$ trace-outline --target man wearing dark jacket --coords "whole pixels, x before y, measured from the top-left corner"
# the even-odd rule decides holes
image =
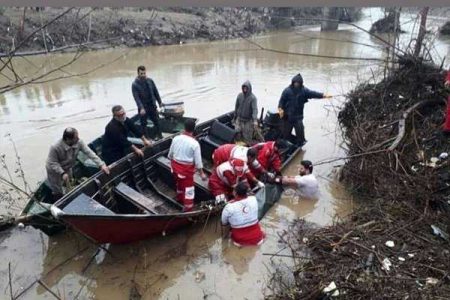
[[[141,137],[145,147],[151,144],[133,123],[131,119],[127,118],[125,111],[121,105],[117,105],[112,108],[113,117],[105,128],[105,132],[102,138],[102,156],[107,164],[110,164],[118,160],[128,154],[131,150],[143,158],[144,154],[143,151],[131,143],[127,138],[130,131],[137,137]]]
[[[251,82],[247,81],[242,84],[242,92],[238,94],[235,105],[235,120],[236,130],[241,133],[243,139],[249,146],[252,142],[253,138],[254,130],[257,130],[258,123],[257,120],[257,115],[258,111],[257,104],[257,100],[256,96],[252,92]]]
[[[297,74],[292,79],[291,85],[284,89],[284,90],[279,101],[278,108],[280,116],[284,121],[284,131],[283,135],[287,140],[289,138],[293,128],[294,128],[297,139],[297,144],[299,147],[303,146],[306,142],[304,133],[303,116],[304,104],[311,98],[329,98],[333,97],[330,95],[310,90],[303,86],[303,79],[301,74]]]
[[[153,80],[146,76],[146,70],[145,66],[139,66],[137,69],[138,75],[132,84],[132,93],[138,108],[138,111],[140,115],[140,120],[143,134],[148,137],[147,123],[147,119],[150,118],[154,125],[157,131],[157,137],[162,139],[162,135],[159,122],[159,117],[157,109],[156,102],[158,102],[160,108],[163,106],[158,90]]]

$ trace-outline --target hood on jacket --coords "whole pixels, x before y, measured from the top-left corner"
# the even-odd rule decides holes
[[[246,97],[247,95],[251,95],[252,93],[252,86],[250,82],[250,80],[249,82],[248,80],[244,82],[241,87],[245,87],[244,86],[248,88],[248,94],[247,92]]]
[[[300,73],[296,75],[292,78],[291,83],[293,87],[294,83],[295,82],[299,82],[301,87],[302,85],[303,87],[303,79]]]

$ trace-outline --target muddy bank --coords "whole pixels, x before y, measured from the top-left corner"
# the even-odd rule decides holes
[[[445,154],[450,152],[450,138],[442,133],[445,102],[448,91],[444,86],[444,72],[436,66],[424,63],[410,57],[402,57],[399,67],[388,76],[376,84],[361,84],[348,95],[348,101],[339,115],[339,120],[344,130],[344,136],[348,146],[348,158],[342,169],[342,179],[359,201],[359,207],[349,219],[330,227],[313,229],[303,222],[296,222],[291,230],[286,233],[285,243],[295,257],[302,253],[309,253],[298,258],[293,281],[282,280],[272,285],[278,299],[315,299],[339,295],[347,299],[409,299],[443,299],[449,296],[450,290],[448,271],[450,267],[449,234],[450,230],[450,203],[448,193],[450,182],[450,164]]]
[[[123,45],[130,47],[136,47],[150,45],[164,45],[184,43],[194,40],[217,40],[247,36],[276,28],[319,23],[315,21],[296,20],[296,18],[320,18],[322,14],[322,8],[118,8],[75,8],[42,30],[38,30],[43,25],[68,9],[47,8],[36,11],[36,8],[7,8],[0,12],[0,34],[2,41],[0,45],[0,52],[4,53],[22,41],[33,32],[37,30],[36,34],[24,43],[19,52],[66,50],[68,46],[83,44],[85,48],[92,49]],[[360,9],[345,8],[340,18],[347,21],[357,19],[360,14]]]

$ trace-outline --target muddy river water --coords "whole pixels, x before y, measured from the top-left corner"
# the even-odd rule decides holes
[[[107,66],[87,75],[20,88],[0,96],[0,153],[5,154],[10,168],[14,170],[14,150],[10,138],[15,142],[28,183],[33,187],[45,177],[45,162],[50,144],[61,136],[63,129],[68,126],[76,127],[85,141],[89,141],[102,134],[109,119],[112,105],[122,104],[132,116],[136,111],[130,87],[138,65],[143,64],[148,67],[148,75],[155,80],[163,100],[184,100],[186,116],[194,116],[204,121],[232,109],[241,85],[247,79],[251,81],[260,108],[275,110],[281,93],[296,73],[301,72],[308,88],[337,95],[331,100],[311,100],[305,107],[305,121],[307,144],[303,151],[288,168],[286,174],[295,174],[298,161],[304,158],[314,162],[344,155],[340,141],[336,116],[345,94],[360,80],[379,73],[379,62],[368,60],[344,60],[291,55],[258,50],[243,39],[216,42],[131,49],[116,49],[87,53],[66,70],[72,74],[85,72],[102,63]],[[319,225],[330,224],[336,216],[344,216],[352,210],[353,201],[343,187],[333,180],[332,170],[339,162],[317,166],[314,171],[320,182],[320,197],[314,200],[298,198],[293,190],[287,190],[280,201],[269,211],[262,221],[268,239],[259,247],[238,249],[222,237],[221,227],[217,218],[210,219],[207,225],[192,226],[176,233],[128,245],[111,245],[108,254],[74,232],[69,232],[50,238],[31,227],[0,233],[0,299],[9,299],[8,268],[10,264],[13,294],[25,291],[19,299],[56,299],[43,285],[65,299],[126,299],[137,290],[144,299],[259,299],[263,297],[272,268],[291,264],[289,257],[270,257],[269,253],[288,253],[279,242],[279,233],[288,228],[289,222],[296,218],[304,218]],[[383,58],[385,54],[379,41],[352,26],[341,26],[338,32],[320,32],[317,25],[293,31],[270,33],[251,39],[265,47],[284,51],[350,57]],[[72,54],[57,54],[50,57],[32,57],[16,60],[17,67],[35,72],[36,67],[44,63],[57,64],[70,58]],[[377,9],[369,9],[358,25],[367,29],[381,15]],[[438,38],[435,49],[442,57],[448,54],[448,41]],[[13,209],[19,209],[1,206],[0,212]],[[31,284],[40,278],[43,284]]]

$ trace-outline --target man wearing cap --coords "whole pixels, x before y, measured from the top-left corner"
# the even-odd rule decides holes
[[[223,202],[225,202],[233,197],[233,189],[239,182],[244,181],[250,182],[257,185],[259,187],[264,187],[264,183],[256,179],[249,169],[244,161],[240,159],[232,159],[223,163],[214,169],[209,179],[208,186],[216,201],[216,204]]]
[[[222,225],[231,227],[231,238],[234,244],[239,247],[246,246],[260,245],[264,240],[265,234],[262,230],[258,218],[258,204],[255,196],[248,196],[248,186],[246,182],[239,182],[234,189],[234,199],[226,204],[222,212],[221,219]]]
[[[208,179],[203,170],[203,165],[201,155],[200,143],[193,137],[193,135],[195,128],[195,121],[191,119],[186,119],[184,127],[184,132],[174,138],[173,139],[169,150],[168,157],[171,161],[171,168],[176,185],[177,201],[183,204],[185,213],[193,209],[195,196],[194,177],[195,172],[197,169],[203,181],[204,180]]]
[[[72,174],[72,169],[76,162],[77,156],[80,151],[82,152],[101,168],[104,173],[109,174],[110,172],[108,166],[88,147],[87,147],[83,140],[79,139],[78,131],[74,128],[69,127],[64,130],[62,139],[55,144],[51,146],[46,163],[47,179],[55,200],[59,199],[64,194],[63,187],[63,183],[69,184]]]
[[[283,91],[278,104],[278,109],[280,116],[284,121],[284,138],[288,140],[294,127],[297,140],[296,142],[297,146],[302,147],[306,142],[304,131],[303,116],[304,104],[308,102],[308,99],[315,98],[331,98],[331,95],[310,90],[303,85],[303,79],[300,73],[293,77],[290,85]]]
[[[142,129],[142,133],[148,138],[147,119],[150,118],[154,125],[156,129],[157,133],[157,138],[162,138],[162,133],[160,128],[159,119],[159,115],[157,110],[156,101],[159,105],[159,108],[163,106],[158,90],[153,80],[146,76],[146,70],[145,66],[139,66],[137,69],[138,77],[132,82],[132,92],[133,96],[138,108],[138,112],[140,116],[140,120]]]
[[[299,174],[295,176],[288,176],[276,177],[275,182],[280,184],[294,188],[299,190],[301,196],[308,198],[314,198],[318,196],[318,182],[315,176],[312,174],[313,170],[313,166],[311,161],[307,160],[303,160],[300,164],[298,170]]]

